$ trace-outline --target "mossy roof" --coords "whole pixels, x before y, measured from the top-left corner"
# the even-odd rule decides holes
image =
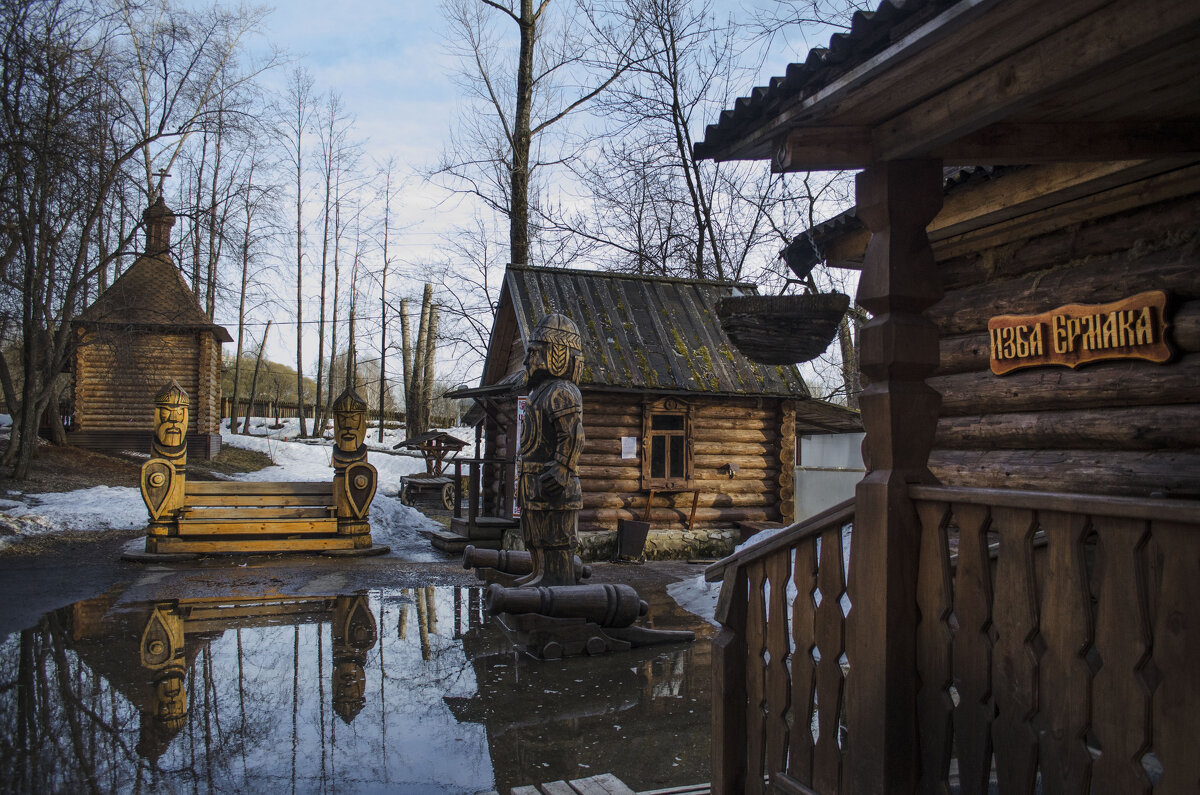
[[[643,276],[606,272],[510,266],[506,273],[483,385],[495,383],[506,374],[513,343],[525,344],[539,319],[555,311],[572,318],[581,332],[585,361],[582,386],[652,391],[809,397],[809,391],[795,366],[758,365],[734,347],[720,325],[714,308],[722,297],[758,293],[753,284]],[[516,326],[500,315],[511,312]]]

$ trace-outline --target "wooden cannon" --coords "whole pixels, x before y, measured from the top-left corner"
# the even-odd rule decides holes
[[[507,588],[493,582],[486,591],[486,608],[516,645],[535,657],[549,659],[585,654],[592,655],[625,650],[638,646],[694,640],[694,632],[658,630],[636,626],[634,622],[648,614],[648,605],[630,585],[610,584]]]
[[[531,553],[525,551],[481,549],[469,544],[463,551],[462,565],[464,569],[474,569],[477,578],[486,582],[499,584],[508,587],[515,585],[516,579],[533,573],[534,566]],[[592,573],[592,566],[585,565],[580,557],[576,555],[573,560],[576,582],[590,578]]]

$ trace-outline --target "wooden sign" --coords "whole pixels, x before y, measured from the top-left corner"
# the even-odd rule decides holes
[[[1028,367],[1055,365],[1073,368],[1092,362],[1115,359],[1138,359],[1160,363],[1168,361],[1172,355],[1165,339],[1167,294],[1161,290],[1142,293],[1110,304],[1071,304],[1037,315],[1001,315],[988,320],[991,371],[997,376]]]

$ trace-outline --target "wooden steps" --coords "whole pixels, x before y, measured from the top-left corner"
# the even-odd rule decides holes
[[[340,537],[324,538],[281,537],[276,539],[251,539],[241,538],[225,540],[186,540],[176,537],[161,537],[156,540],[156,552],[165,553],[185,552],[190,553],[264,553],[306,551],[320,551],[338,549],[353,549],[353,539]]]
[[[712,791],[709,784],[688,785],[648,791],[637,793],[613,774],[608,773],[569,781],[558,780],[537,785],[527,785],[511,788],[510,795],[707,795]],[[478,794],[479,795],[501,795],[497,790]]]

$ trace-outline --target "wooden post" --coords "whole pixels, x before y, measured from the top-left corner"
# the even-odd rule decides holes
[[[716,618],[723,626],[713,641],[711,669],[713,689],[712,714],[711,787],[713,793],[736,793],[745,791],[747,770],[746,729],[746,621],[748,580],[743,567],[736,566],[726,571],[716,612]]]
[[[940,397],[924,380],[938,367],[938,333],[933,323],[921,314],[943,295],[926,229],[942,204],[942,163],[930,160],[875,163],[857,177],[857,211],[871,232],[856,301],[872,315],[862,330],[861,370],[868,383],[859,398],[866,438],[863,450],[868,473],[856,489],[857,504],[851,559],[847,708],[850,793],[908,793],[916,787],[919,750],[917,727],[916,594],[920,525],[907,491],[911,483],[934,482],[926,466],[936,427]]]

